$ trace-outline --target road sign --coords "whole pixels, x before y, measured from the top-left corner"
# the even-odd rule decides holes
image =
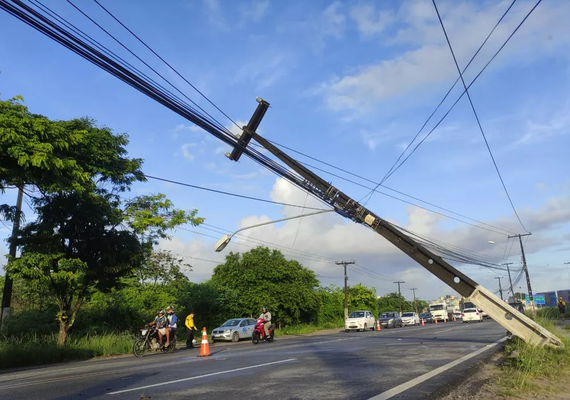
[[[536,294],[533,296],[534,302],[537,305],[545,305],[546,303],[546,299],[544,294]],[[527,293],[525,300],[526,305],[530,304],[530,300],[528,295]]]

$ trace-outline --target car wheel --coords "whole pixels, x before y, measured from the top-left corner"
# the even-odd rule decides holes
[[[345,329],[345,332],[348,333],[351,331],[349,329]]]
[[[367,329],[367,325],[365,322],[364,327],[363,331],[362,329],[363,332],[367,330],[368,328]]]
[[[232,342],[239,342],[239,336],[238,332],[234,332],[232,336]]]

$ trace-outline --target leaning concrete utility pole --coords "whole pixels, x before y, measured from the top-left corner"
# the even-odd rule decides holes
[[[350,262],[344,261],[339,261],[341,262],[336,262],[337,265],[343,265],[344,267],[344,310],[345,322],[347,318],[348,320],[348,287],[347,283],[348,279],[347,272],[347,265],[355,264],[354,260]]]
[[[246,144],[250,139],[254,140],[285,165],[266,162],[265,166],[298,187],[314,196],[330,206],[340,215],[356,223],[364,225],[379,234],[446,284],[460,295],[468,298],[479,308],[485,310],[488,315],[510,332],[528,343],[536,345],[562,347],[563,344],[560,339],[534,321],[518,311],[454,267],[441,257],[433,252],[396,225],[380,217],[343,192],[280,149],[277,145],[258,134],[245,129],[239,140],[232,139],[232,145],[255,160],[260,160],[260,156]],[[187,118],[213,135],[219,136],[219,129],[205,124],[198,120]],[[269,102],[258,98],[258,106],[254,116],[261,115],[269,108]],[[226,143],[229,139],[223,138]]]

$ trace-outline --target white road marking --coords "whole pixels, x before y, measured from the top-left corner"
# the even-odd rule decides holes
[[[176,383],[187,381],[219,375],[251,369],[263,367],[278,364],[294,361],[297,359],[292,358],[290,359],[278,361],[261,364],[250,366],[238,368],[230,370],[216,372],[202,375],[185,378],[176,380],[149,385],[133,388],[123,390],[114,392],[106,393],[110,395],[119,394],[139,390],[155,387]]]
[[[458,359],[433,370],[427,373],[402,384],[369,399],[370,400],[387,400],[405,391],[454,367],[486,351],[505,341],[507,338],[503,338],[476,351],[466,355]]]
[[[453,328],[449,329],[446,329],[441,331],[437,331],[433,332],[434,334],[448,332],[453,330]]]

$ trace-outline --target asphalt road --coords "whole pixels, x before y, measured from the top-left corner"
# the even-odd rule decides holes
[[[479,323],[451,323],[363,332],[341,332],[324,335],[278,338],[272,343],[253,344],[249,341],[232,344],[215,344],[210,347],[212,355],[208,358],[198,358],[199,349],[177,351],[172,354],[153,354],[137,360],[134,356],[76,362],[0,374],[0,398],[39,400],[101,399],[112,400],[135,399],[275,399],[407,399],[424,400],[437,398],[468,373],[472,365],[498,347],[488,350],[439,374],[440,368],[488,346],[505,337],[505,330],[493,321]]]

